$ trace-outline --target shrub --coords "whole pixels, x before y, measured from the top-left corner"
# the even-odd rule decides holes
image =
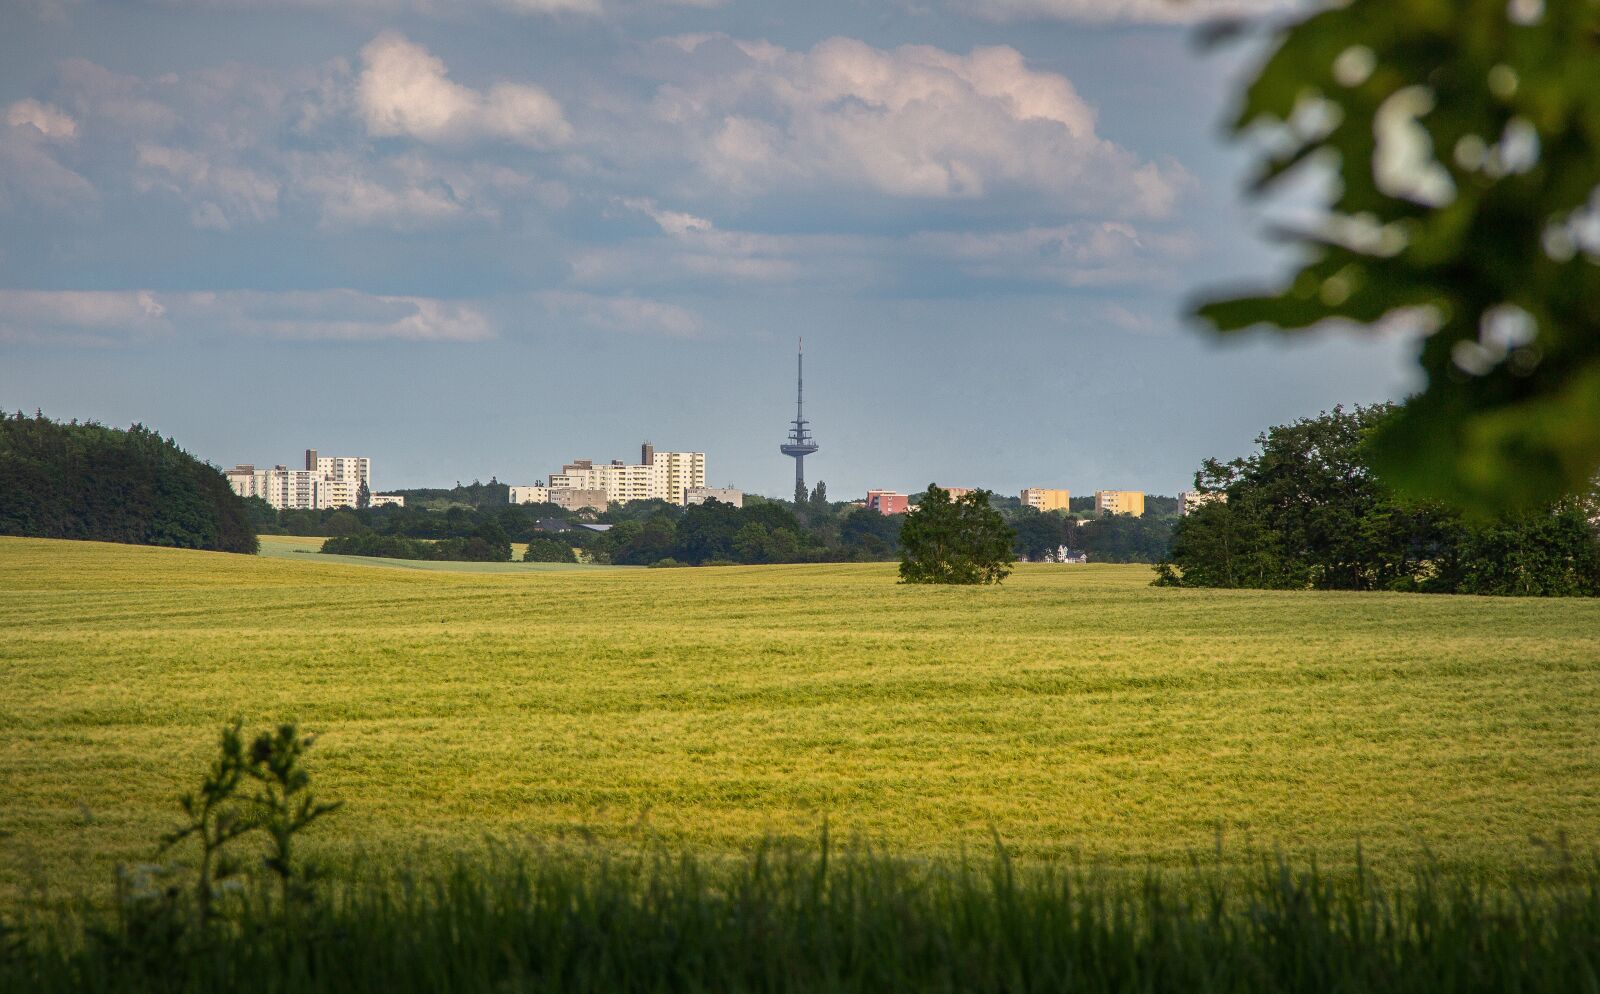
[[[523,558],[523,562],[566,563],[573,563],[577,561],[573,548],[563,540],[548,538],[532,538],[528,543]]]

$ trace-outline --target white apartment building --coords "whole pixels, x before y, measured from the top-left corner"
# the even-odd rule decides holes
[[[291,470],[281,465],[268,469],[258,469],[251,465],[241,465],[225,472],[225,477],[233,491],[242,497],[259,497],[278,510],[291,509],[319,510],[329,506],[325,480],[319,473],[303,470]]]
[[[550,487],[542,485],[535,485],[531,486],[508,486],[508,499],[510,504],[538,504],[551,502]]]
[[[307,450],[307,462],[306,469],[317,471],[327,478],[335,480],[348,480],[358,488],[361,483],[366,483],[371,489],[370,459],[366,457],[320,457],[316,450]]]
[[[1227,502],[1227,492],[1219,491],[1181,491],[1178,496],[1180,515],[1186,516],[1206,504],[1217,501]]]
[[[647,441],[641,448],[641,464],[628,464],[616,460],[596,466],[591,460],[579,460],[564,466],[562,472],[551,474],[548,482],[550,491],[569,489],[604,491],[608,502],[623,503],[635,500],[658,499],[682,505],[688,490],[705,487],[705,454],[701,452],[657,452]]]
[[[319,457],[317,450],[306,450],[305,469],[292,470],[283,465],[260,469],[248,464],[239,465],[224,474],[231,488],[242,497],[259,497],[278,510],[292,509],[319,510],[336,507],[356,507],[363,483],[371,490],[371,460],[366,457]]]
[[[370,499],[372,507],[392,506],[401,507],[405,506],[405,496],[396,495],[372,494]]]
[[[733,488],[701,487],[691,487],[686,490],[684,502],[687,506],[702,504],[709,500],[713,500],[736,507],[742,508],[744,493],[740,490]]]

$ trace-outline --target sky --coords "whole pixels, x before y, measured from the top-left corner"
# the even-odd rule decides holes
[[[1262,428],[1343,404],[1396,399],[1415,387],[1410,342],[1342,330],[1218,339],[1185,315],[1207,292],[1270,282],[1293,262],[1264,237],[1270,216],[1242,196],[1249,156],[1223,139],[1223,123],[1256,53],[1201,49],[1195,26],[1218,16],[1285,17],[1282,0],[145,0],[0,0],[0,408],[158,429],[214,465],[298,463],[305,448],[373,458],[375,490],[486,480],[530,484],[575,458],[637,460],[638,445],[707,452],[708,482],[787,497],[794,467],[777,449],[794,414],[795,345],[805,338],[807,415],[821,447],[806,469],[835,499],[938,482],[1014,492],[1026,486],[1178,492],[1204,458],[1244,455]]]

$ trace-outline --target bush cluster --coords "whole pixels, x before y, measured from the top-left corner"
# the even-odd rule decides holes
[[[412,539],[397,535],[364,531],[349,535],[332,537],[325,541],[320,551],[324,553],[418,560],[484,562],[509,562],[512,557],[511,543],[502,530],[492,522],[486,522],[467,536],[428,540]]]

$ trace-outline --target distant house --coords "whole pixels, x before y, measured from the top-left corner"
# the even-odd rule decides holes
[[[1071,549],[1064,545],[1058,547],[1054,553],[1046,556],[1045,561],[1063,564],[1084,564],[1088,562],[1087,551]]]
[[[374,494],[370,496],[370,507],[394,506],[401,507],[405,506],[405,497],[401,495]]]
[[[536,531],[548,533],[568,533],[578,531],[601,533],[609,531],[614,525],[606,524],[567,521],[559,518],[545,518],[538,521],[535,526]]]

